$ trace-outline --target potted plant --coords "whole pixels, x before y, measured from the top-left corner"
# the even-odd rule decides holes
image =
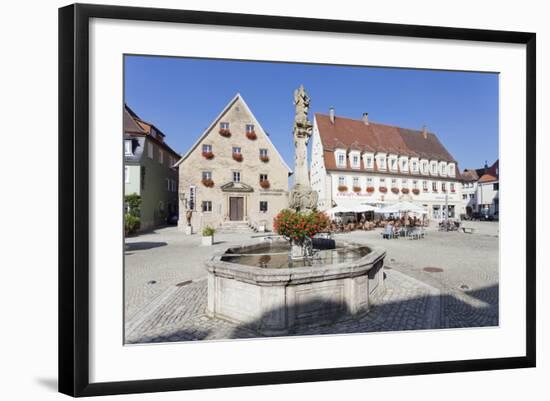
[[[257,136],[255,132],[254,131],[250,131],[246,133],[246,137],[251,140],[256,140],[257,138]]]
[[[361,187],[357,186],[354,186],[353,189],[354,192],[357,193],[361,192]]]
[[[391,189],[392,193],[397,194],[399,193],[399,189],[395,187],[392,187]]]
[[[243,158],[243,157],[242,153],[233,153],[233,159],[239,162],[242,162]]]
[[[372,186],[370,186],[366,188],[367,193],[373,193],[375,190],[376,189]]]
[[[269,161],[269,157],[266,155],[261,155],[260,158],[261,161],[265,163]]]
[[[403,194],[407,194],[409,193],[409,189],[407,188],[402,188],[401,191]]]
[[[202,151],[202,156],[207,159],[209,160],[213,158],[214,156],[213,152],[211,151],[204,151],[203,153]]]
[[[138,216],[133,215],[129,213],[126,213],[124,217],[125,231],[125,235],[127,236],[136,232],[140,227],[140,217]]]
[[[338,187],[338,191],[341,192],[346,192],[348,191],[348,187],[345,185],[339,185]]]
[[[330,226],[330,219],[326,214],[317,211],[305,212],[296,212],[289,209],[284,209],[274,218],[273,227],[275,232],[282,236],[292,244],[291,257],[296,258],[303,258],[305,251],[305,238],[311,238],[318,233],[328,230]]]
[[[415,188],[412,190],[412,193],[415,195],[419,195],[420,191],[419,189]]]
[[[213,187],[214,183],[212,179],[210,178],[203,178],[202,180],[202,184],[206,187]]]
[[[202,245],[207,246],[212,246],[214,242],[214,237],[215,229],[208,225],[203,228],[202,233]]]
[[[224,137],[230,137],[231,135],[231,131],[230,133],[229,129],[220,129],[219,132],[220,135]]]
[[[387,193],[387,187],[383,186],[382,186],[380,187],[379,188],[379,192],[383,193]]]
[[[270,184],[269,180],[261,180],[260,182],[260,186],[264,189],[268,189],[270,186]]]

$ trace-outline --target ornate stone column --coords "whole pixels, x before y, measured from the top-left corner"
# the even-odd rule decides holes
[[[295,149],[295,168],[294,175],[295,177],[293,189],[291,190],[289,203],[291,208],[300,211],[306,211],[311,210],[317,207],[318,194],[311,189],[309,174],[307,163],[307,145],[312,132],[312,124],[308,119],[308,114],[310,99],[302,84],[294,93],[295,117],[293,132]]]

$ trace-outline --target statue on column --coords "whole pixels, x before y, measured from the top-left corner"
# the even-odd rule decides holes
[[[290,193],[289,206],[297,211],[309,211],[317,207],[318,194],[311,189],[308,165],[307,162],[307,146],[309,139],[312,134],[312,124],[308,119],[308,114],[310,101],[309,97],[302,84],[294,93],[295,117],[293,131],[295,150],[295,171],[294,173],[295,179],[293,188]]]

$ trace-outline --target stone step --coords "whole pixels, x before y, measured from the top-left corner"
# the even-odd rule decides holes
[[[255,232],[248,224],[248,222],[240,221],[224,221],[217,231],[220,233],[251,233]]]

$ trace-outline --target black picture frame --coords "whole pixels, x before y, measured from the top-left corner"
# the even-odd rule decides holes
[[[351,379],[534,367],[536,363],[536,295],[535,291],[536,269],[536,151],[536,37],[535,33],[455,28],[258,15],[98,5],[76,4],[59,8],[59,391],[72,396],[88,396],[228,387]],[[525,173],[527,186],[526,211],[526,352],[524,356],[517,357],[373,366],[359,366],[339,368],[188,377],[114,382],[90,383],[89,376],[89,230],[89,194],[88,101],[89,23],[91,18],[150,21],[212,25],[377,35],[524,44],[526,48],[526,143],[527,161]]]

